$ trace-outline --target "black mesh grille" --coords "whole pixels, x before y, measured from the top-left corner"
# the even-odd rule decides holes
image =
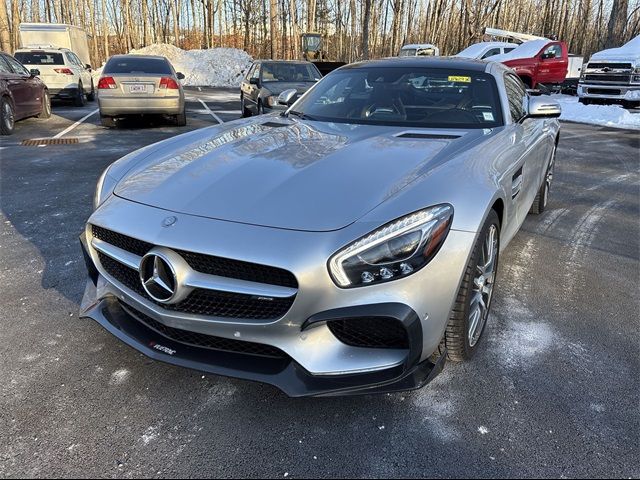
[[[631,63],[602,63],[590,62],[586,68],[593,69],[602,69],[606,68],[617,69],[631,69],[632,67]]]
[[[139,321],[166,337],[180,343],[217,350],[231,352],[275,358],[287,358],[286,354],[275,347],[267,345],[208,335],[167,326],[129,306],[121,303],[122,306]]]
[[[408,337],[407,332],[401,322],[392,318],[367,317],[363,318],[354,318],[329,321],[327,324],[331,332],[342,342],[348,345],[357,347],[380,348],[390,348],[405,349],[409,348]]]
[[[165,304],[156,302],[147,295],[143,288],[137,271],[126,266],[102,253],[98,252],[100,262],[105,271],[116,280],[148,300],[167,310],[191,314],[231,318],[256,319],[274,319],[282,317],[289,309],[293,303],[295,296],[283,299],[277,298],[270,300],[260,300],[255,297],[248,295],[200,289],[196,289],[184,300],[175,304]]]
[[[294,275],[290,271],[274,267],[197,253],[175,250],[178,254],[182,256],[194,270],[208,274],[274,285],[297,288],[298,284]],[[93,236],[110,244],[140,256],[144,255],[154,246],[152,244],[93,225],[92,230]]]

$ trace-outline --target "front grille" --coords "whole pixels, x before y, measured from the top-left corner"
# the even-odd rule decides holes
[[[589,88],[587,89],[589,94],[604,95],[620,95],[621,93],[622,92],[618,89],[611,89],[593,88]]]
[[[167,326],[159,322],[139,311],[127,305],[120,303],[123,308],[130,314],[139,321],[162,335],[174,341],[189,345],[222,351],[282,359],[287,358],[287,355],[282,351],[274,347],[262,344],[218,337],[180,329]]]
[[[182,256],[193,269],[202,273],[249,281],[293,288],[297,288],[298,284],[294,275],[290,272],[280,268],[197,253],[175,250],[178,254]],[[93,236],[110,244],[137,255],[142,256],[152,249],[154,245],[104,228],[93,225],[92,230]]]
[[[602,69],[606,68],[617,69],[631,69],[632,67],[631,63],[602,63],[592,62],[587,65],[587,68],[592,69]]]
[[[604,82],[617,83],[629,84],[631,80],[631,76],[628,74],[585,74],[585,80],[588,81]]]
[[[262,300],[250,295],[200,289],[194,289],[187,298],[176,304],[166,304],[158,302],[149,297],[143,288],[137,271],[126,266],[102,253],[98,252],[100,262],[105,271],[116,280],[128,288],[146,299],[167,310],[183,313],[228,318],[238,318],[260,320],[281,318],[288,311],[293,303],[295,296],[287,298],[274,298],[270,300]]]
[[[362,318],[353,318],[330,321],[326,324],[330,330],[341,342],[354,347],[409,349],[409,344],[407,332],[402,323],[397,320],[392,318],[368,317]]]

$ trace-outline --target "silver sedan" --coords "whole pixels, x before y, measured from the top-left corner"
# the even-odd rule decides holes
[[[105,65],[98,83],[98,100],[102,125],[109,127],[113,127],[117,118],[133,115],[164,115],[173,117],[178,126],[186,126],[185,98],[184,93],[180,80],[184,79],[184,74],[176,72],[171,64],[165,57],[157,56],[123,55],[115,55],[110,58]]]
[[[89,274],[81,314],[94,319],[121,340],[152,358],[212,373],[271,383],[292,396],[379,392],[419,388],[440,372],[446,359],[467,361],[480,347],[495,289],[500,255],[529,213],[542,214],[547,204],[559,134],[559,106],[548,97],[530,97],[515,72],[497,63],[445,58],[403,58],[352,64],[329,74],[283,113],[245,119],[184,134],[133,152],[111,165],[98,182],[93,213],[81,238]],[[292,96],[283,91],[280,101],[286,104]]]

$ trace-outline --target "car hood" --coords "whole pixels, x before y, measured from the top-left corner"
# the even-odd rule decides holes
[[[277,95],[288,89],[295,89],[299,93],[304,93],[316,83],[314,82],[269,82],[264,84],[264,89],[274,95]]]
[[[287,229],[311,231],[328,231],[340,229],[352,223],[411,184],[414,180],[436,168],[482,135],[482,131],[411,130],[388,127],[310,122],[286,119],[273,115],[238,121],[218,127],[188,134],[185,139],[175,138],[137,163],[116,186],[115,194],[122,198],[175,212],[223,220]]]

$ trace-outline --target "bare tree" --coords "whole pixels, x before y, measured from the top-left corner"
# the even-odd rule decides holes
[[[627,21],[628,5],[628,0],[613,0],[613,3],[609,20],[607,32],[607,38],[605,42],[605,48],[609,48],[617,46],[621,43],[624,37],[624,32]]]

